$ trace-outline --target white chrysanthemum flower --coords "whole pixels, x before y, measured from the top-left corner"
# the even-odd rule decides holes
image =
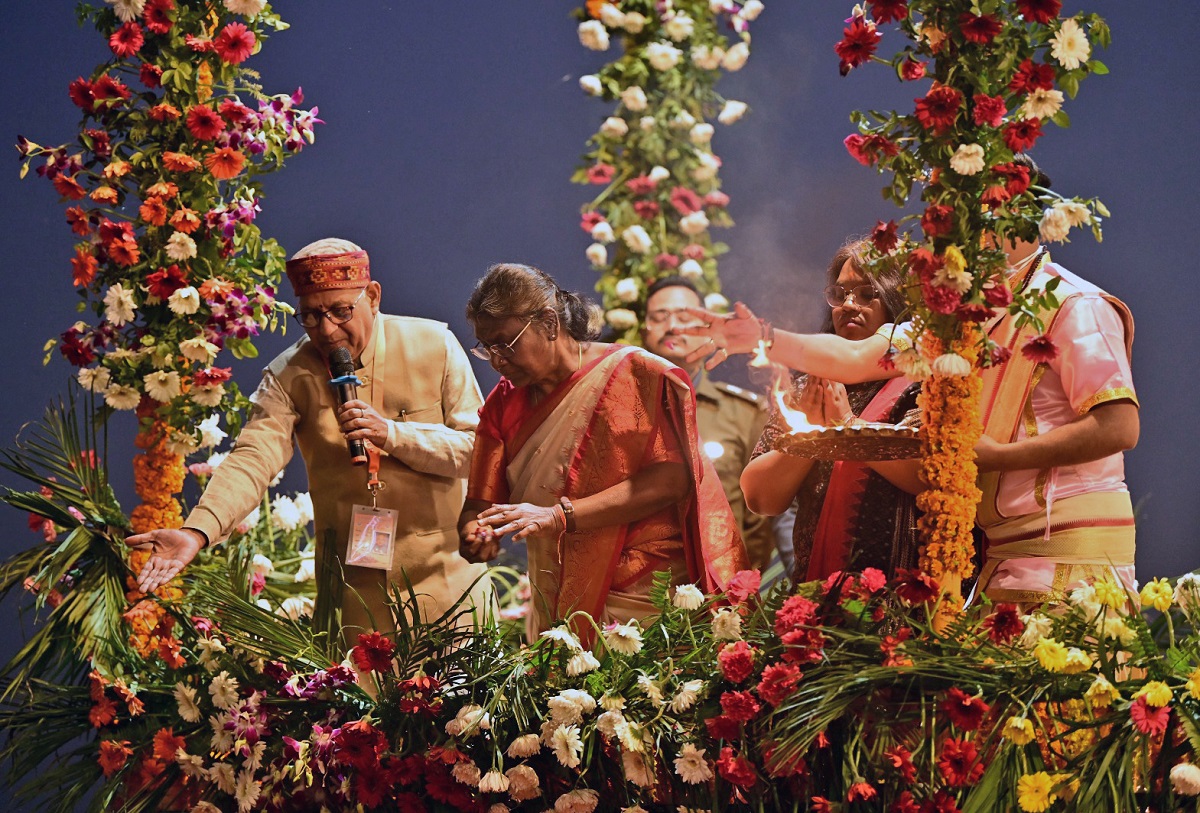
[[[646,132],[654,130],[657,125],[657,120],[652,116],[644,116],[638,120],[640,129]]]
[[[518,737],[512,741],[506,751],[506,755],[514,759],[524,759],[535,755],[540,752],[541,748],[540,737],[536,734],[526,734]]]
[[[600,668],[601,664],[591,652],[584,651],[575,654],[568,661],[566,669],[568,676],[573,677],[594,671]]]
[[[236,786],[235,793],[239,813],[248,813],[257,805],[261,792],[261,781],[255,779],[252,771],[244,770],[239,773]]]
[[[646,109],[648,105],[648,101],[644,91],[640,86],[633,85],[626,88],[621,92],[620,96],[622,104],[631,112],[640,112]]]
[[[260,13],[266,5],[266,0],[224,0],[224,5],[230,12],[248,17],[252,17]]]
[[[1189,616],[1200,614],[1200,576],[1195,573],[1189,573],[1180,577],[1176,584],[1174,592],[1174,603]]]
[[[749,0],[743,4],[740,14],[746,21],[755,21],[764,9],[764,3],[760,0]]]
[[[1087,61],[1090,55],[1090,46],[1086,34],[1074,19],[1068,19],[1063,21],[1059,30],[1051,40],[1051,54],[1066,70],[1075,70],[1083,63]]]
[[[624,23],[624,15],[617,6],[611,3],[603,3],[600,8],[597,15],[601,22],[608,28],[622,28]]]
[[[628,309],[622,308],[615,308],[607,311],[605,315],[606,321],[616,330],[621,331],[625,331],[638,326],[638,319],[637,314]]]
[[[932,370],[934,374],[945,377],[965,377],[971,374],[971,364],[965,358],[955,353],[947,353],[939,356],[932,362]]]
[[[1085,204],[1075,200],[1062,200],[1054,203],[1054,208],[1063,214],[1072,228],[1079,227],[1089,224],[1092,219],[1091,212]]]
[[[561,644],[576,652],[582,651],[582,646],[578,638],[568,627],[562,626],[558,626],[541,632],[539,637],[549,639],[559,644]]]
[[[671,178],[671,171],[661,165],[657,165],[651,168],[648,174],[648,178],[656,183],[659,183],[670,178]]]
[[[733,100],[729,100],[724,105],[718,116],[718,121],[725,125],[730,125],[738,121],[744,116],[748,109],[748,105],[744,102]]]
[[[705,599],[702,591],[693,584],[687,584],[677,587],[672,602],[675,607],[689,611],[699,609],[703,604]]]
[[[714,133],[714,127],[706,122],[701,122],[694,125],[689,132],[689,140],[694,144],[698,146],[704,146],[710,143]]]
[[[622,655],[631,656],[637,654],[643,646],[643,639],[639,628],[635,620],[632,619],[624,624],[612,624],[603,631],[603,636],[606,647],[611,651]]]
[[[122,284],[118,283],[109,287],[104,296],[105,312],[105,319],[114,326],[122,326],[132,321],[135,315],[135,305],[131,291],[125,288]]]
[[[704,305],[706,309],[713,311],[722,312],[727,311],[729,307],[729,300],[720,293],[710,293],[704,297]]]
[[[602,22],[598,20],[588,20],[578,25],[578,34],[580,42],[585,48],[597,51],[604,51],[608,49],[610,44],[609,34]]]
[[[195,689],[181,682],[176,684],[173,693],[177,706],[179,716],[187,722],[192,723],[198,722],[201,718],[201,712],[196,700],[196,693]]]
[[[714,613],[712,628],[714,640],[721,641],[735,641],[742,640],[742,618],[735,608],[729,607],[723,607]]]
[[[173,292],[168,299],[168,308],[177,315],[188,315],[196,313],[200,309],[201,299],[197,289],[192,286],[186,286]]]
[[[609,138],[618,139],[622,138],[628,134],[629,128],[628,123],[624,118],[616,116],[612,116],[605,119],[600,128],[601,134]]]
[[[282,531],[289,532],[297,529],[303,524],[300,512],[293,500],[285,495],[277,495],[271,503],[271,520],[273,525]]]
[[[699,697],[699,693],[704,685],[704,681],[700,680],[692,680],[684,683],[676,694],[672,699],[670,703],[671,708],[674,713],[682,713],[694,706]]]
[[[117,17],[123,22],[131,22],[142,16],[144,12],[145,0],[105,0],[106,3],[113,6]]]
[[[168,437],[165,446],[170,453],[179,455],[185,457],[189,456],[199,448],[199,444],[194,436],[177,431],[172,430]]]
[[[169,258],[178,262],[184,261],[194,258],[197,254],[197,247],[195,242],[189,235],[176,231],[168,240],[165,247],[165,252]]]
[[[505,772],[505,776],[509,779],[508,793],[511,799],[518,802],[536,798],[541,793],[538,775],[530,766],[522,764],[514,767]]]
[[[694,236],[702,233],[709,228],[709,221],[706,215],[703,211],[697,211],[681,218],[679,222],[680,231],[690,236]]]
[[[623,240],[631,251],[642,254],[650,252],[653,247],[653,242],[644,227],[640,225],[633,225],[624,229],[621,235]]]
[[[960,175],[967,176],[973,176],[985,169],[984,148],[976,143],[959,145],[950,160],[951,169]]]
[[[1119,617],[1106,617],[1101,624],[1101,633],[1105,638],[1118,641],[1124,648],[1131,645],[1137,640],[1137,635],[1134,629],[1123,619]]]
[[[598,96],[602,94],[603,90],[602,84],[598,76],[593,74],[581,76],[579,82],[580,88],[589,95],[594,96]]]
[[[313,599],[307,596],[293,596],[284,600],[275,614],[288,618],[293,621],[297,621],[303,617],[311,617],[313,610]]]
[[[639,787],[649,787],[654,783],[647,764],[648,761],[644,755],[622,749],[622,766],[627,781]]]
[[[597,791],[589,789],[576,789],[560,796],[555,802],[554,813],[592,813],[598,805],[600,795]]]
[[[624,709],[626,702],[623,696],[606,693],[599,699],[599,706],[607,711],[618,711]]]
[[[182,356],[191,361],[206,365],[211,363],[217,356],[219,349],[216,345],[209,341],[202,335],[198,335],[192,338],[181,341],[179,345],[179,351]]]
[[[228,672],[223,670],[212,679],[208,690],[215,707],[222,709],[230,709],[238,702],[238,682],[236,678],[229,676]]]
[[[690,58],[694,65],[703,70],[715,70],[720,67],[725,54],[725,50],[717,46],[700,45],[692,47],[690,54]]]
[[[472,787],[478,786],[482,776],[480,768],[471,761],[465,761],[456,763],[451,770],[451,774],[457,782]]]
[[[236,776],[234,767],[226,763],[219,763],[212,765],[208,771],[209,780],[213,783],[223,792],[232,796],[236,791]]]
[[[672,41],[680,42],[690,37],[694,33],[695,21],[689,16],[682,12],[676,12],[667,19],[663,26],[663,30]]]
[[[499,793],[508,791],[510,783],[509,779],[500,770],[491,770],[482,777],[478,783],[478,790],[483,793]]]
[[[229,452],[219,452],[211,454],[206,462],[209,467],[215,470],[228,456]],[[260,509],[256,507],[247,518],[245,521],[252,525],[257,523]],[[249,519],[253,516],[253,520]]]
[[[1051,635],[1053,630],[1053,623],[1051,619],[1041,613],[1036,613],[1022,617],[1025,624],[1025,629],[1019,641],[1019,645],[1027,649],[1032,649],[1042,639]]]
[[[607,248],[602,244],[597,242],[589,245],[584,254],[593,267],[602,267],[608,264]]]
[[[250,753],[242,762],[243,769],[251,771],[257,771],[261,769],[262,765],[262,759],[265,753],[267,742],[260,740],[250,749]]]
[[[302,583],[315,579],[315,559],[311,557],[301,558],[298,568],[293,577],[293,583]]]
[[[595,225],[590,233],[593,240],[603,244],[611,243],[616,239],[611,224],[606,221],[603,221]]]
[[[556,696],[548,700],[549,718],[560,725],[575,724],[582,722],[582,710],[575,702]]]
[[[597,717],[596,724],[596,729],[606,738],[614,738],[616,735],[617,726],[626,723],[625,719],[622,713],[618,710],[608,710]]]
[[[101,394],[105,392],[111,382],[111,377],[110,372],[105,367],[99,367],[92,368],[81,368],[77,374],[77,379],[81,387],[92,392]]]
[[[579,734],[578,726],[572,725],[558,725],[553,734],[553,748],[559,763],[568,768],[575,768],[580,764],[583,744]]]
[[[666,703],[660,684],[644,674],[640,674],[637,679],[637,684],[642,693],[650,699],[657,706],[662,708]]]
[[[692,178],[698,181],[705,181],[710,180],[715,177],[721,165],[720,159],[710,153],[699,153],[697,156],[698,165],[692,168],[689,173]],[[699,232],[685,232],[692,235]],[[695,214],[703,214],[701,211]],[[704,227],[707,228],[707,222]]]
[[[624,13],[624,18],[622,26],[627,33],[633,34],[637,34],[641,32],[645,26],[647,19],[641,12],[632,11]]]
[[[1070,221],[1065,212],[1057,207],[1051,207],[1044,210],[1039,226],[1039,233],[1042,239],[1051,242],[1060,242],[1066,239],[1071,227]]]
[[[702,784],[712,779],[713,773],[704,757],[705,749],[697,749],[692,743],[685,743],[681,749],[679,755],[674,761],[675,772],[688,784]]]
[[[682,51],[669,43],[660,41],[648,44],[646,48],[646,58],[650,65],[658,71],[666,71],[676,67],[682,55]]]
[[[146,393],[153,399],[162,403],[167,403],[179,395],[181,391],[181,380],[178,371],[158,371],[144,375],[143,380]]]
[[[618,299],[625,303],[632,303],[638,300],[640,293],[639,286],[637,280],[632,278],[625,278],[618,281],[615,287],[615,293]]]
[[[1031,90],[1019,111],[1019,117],[1024,118],[1045,119],[1050,118],[1057,114],[1063,105],[1064,99],[1063,92],[1056,89],[1035,88]]]
[[[669,122],[671,127],[680,130],[688,130],[696,124],[696,118],[685,110],[680,110]]]
[[[204,447],[214,447],[222,442],[228,436],[226,432],[219,427],[220,416],[214,413],[200,423],[197,427],[200,433],[200,445]]]
[[[914,348],[909,348],[895,354],[892,359],[895,366],[902,374],[914,381],[923,381],[931,375],[930,363]]]
[[[741,69],[747,62],[749,55],[749,45],[744,42],[740,42],[729,48],[722,61],[722,66],[728,71],[735,72]]]
[[[298,492],[293,499],[293,503],[300,515],[300,521],[302,525],[306,525],[314,521],[314,511],[311,496],[309,492]]]
[[[205,774],[205,770],[202,756],[188,754],[182,747],[176,750],[174,759],[183,774],[192,778],[202,778]]]

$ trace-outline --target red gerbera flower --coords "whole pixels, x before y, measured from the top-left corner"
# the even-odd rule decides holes
[[[814,795],[811,799],[811,810],[815,813],[833,813],[833,809],[832,802],[824,797]]]
[[[983,192],[980,199],[983,204],[988,207],[994,209],[999,207],[1011,198],[1006,186],[995,184],[987,187]]]
[[[967,41],[979,44],[988,44],[1002,31],[1002,24],[995,16],[986,14],[978,16],[965,11],[959,18],[960,29]]]
[[[877,796],[877,792],[874,786],[866,782],[856,782],[849,787],[846,799],[849,804],[858,801],[869,801],[873,799]]]
[[[170,218],[169,223],[175,230],[188,234],[194,232],[201,224],[199,213],[192,209],[184,207],[177,210]]]
[[[982,778],[985,766],[978,758],[978,753],[974,744],[968,740],[946,738],[943,742],[941,755],[938,761],[938,767],[950,787],[963,787],[975,784]]]
[[[1020,121],[1012,122],[1004,128],[1003,137],[1006,144],[1014,153],[1024,152],[1033,146],[1042,133],[1041,120],[1033,118],[1028,118]]]
[[[120,265],[128,267],[137,263],[140,258],[140,251],[136,241],[132,238],[112,240],[106,244],[105,248],[110,258]]]
[[[66,219],[73,233],[80,236],[86,236],[91,232],[90,217],[88,213],[83,209],[79,207],[69,207],[66,211]]]
[[[243,153],[230,147],[221,147],[206,157],[204,163],[215,179],[224,180],[235,177],[242,171],[245,161],[245,157]]]
[[[186,275],[176,263],[162,268],[148,275],[146,280],[148,293],[162,300],[166,300],[174,293],[187,285]]]
[[[954,88],[936,83],[924,97],[916,100],[916,115],[922,127],[940,134],[955,124],[963,98],[961,92]]]
[[[873,18],[880,23],[903,20],[908,14],[907,0],[867,0]]]
[[[91,83],[81,77],[79,77],[68,85],[68,94],[72,101],[85,112],[89,113],[93,111],[94,105],[94,100]]]
[[[922,813],[961,813],[956,804],[954,796],[944,790],[940,790],[920,808]]]
[[[175,172],[188,172],[198,168],[201,165],[199,161],[183,153],[167,151],[163,153],[163,165],[167,170]]]
[[[232,376],[232,368],[217,368],[213,367],[196,371],[193,375],[193,382],[198,385],[203,386],[211,386],[223,383],[230,380]]]
[[[105,740],[100,743],[100,753],[98,761],[106,778],[110,778],[125,765],[128,757],[133,753],[128,741]]]
[[[164,71],[157,66],[150,63],[142,63],[139,73],[139,78],[143,85],[151,89],[155,89],[161,87],[161,78]]]
[[[834,46],[839,59],[839,73],[844,76],[852,69],[866,62],[873,56],[882,37],[877,31],[875,25],[867,22],[863,15],[855,15],[843,33],[843,39]]]
[[[1021,620],[1018,608],[1015,604],[1003,603],[997,605],[991,614],[984,619],[982,625],[988,632],[989,638],[994,642],[1003,644],[1012,640],[1024,631],[1024,625]],[[1000,286],[1007,291],[1007,286]]]
[[[927,239],[931,240],[950,232],[953,227],[953,217],[954,211],[951,206],[936,204],[928,206],[923,214],[921,220],[922,229]]]
[[[341,726],[333,739],[334,755],[336,760],[342,764],[349,765],[361,771],[377,767],[379,755],[388,749],[387,737],[363,719]]]
[[[597,185],[609,184],[615,175],[615,167],[601,162],[599,162],[588,168],[587,173],[587,179],[589,183]]]
[[[144,8],[144,21],[147,29],[156,34],[167,34],[173,23],[168,13],[175,8],[172,0],[148,0]]]
[[[156,758],[165,762],[174,762],[176,751],[186,747],[186,741],[184,737],[174,734],[171,727],[159,729],[153,737],[153,753]]]
[[[1005,179],[1005,187],[1010,197],[1015,197],[1026,192],[1031,181],[1028,167],[1012,162],[992,166],[992,171]]]
[[[1045,25],[1050,23],[1058,17],[1062,7],[1061,0],[1015,0],[1016,5],[1021,14],[1027,21]]]
[[[96,728],[100,728],[113,722],[116,718],[116,703],[106,696],[101,696],[96,702],[89,712],[89,720],[92,726]]]
[[[1058,349],[1052,340],[1048,336],[1042,335],[1029,340],[1021,349],[1022,354],[1027,358],[1036,363],[1048,363],[1058,357]]]
[[[225,128],[225,121],[214,111],[205,105],[196,105],[189,109],[186,118],[187,127],[196,139],[204,141],[214,140]]]
[[[1170,718],[1171,710],[1169,705],[1158,707],[1152,707],[1147,704],[1145,696],[1139,696],[1130,706],[1130,718],[1137,729],[1142,733],[1149,736],[1161,735],[1165,732]]]
[[[638,200],[633,203],[633,207],[635,212],[640,218],[648,220],[657,216],[660,212],[660,208],[657,202],[649,200]]]
[[[213,47],[222,60],[231,64],[239,64],[247,59],[251,54],[256,43],[255,33],[239,22],[229,22],[213,40]]]
[[[916,769],[911,760],[911,752],[902,745],[898,745],[893,748],[885,751],[884,755],[899,774],[904,783],[912,783],[916,777]]]
[[[374,630],[371,634],[358,634],[358,645],[353,648],[351,652],[354,662],[361,672],[371,671],[382,673],[390,671],[392,664],[392,657],[395,650],[395,645],[393,641]]]
[[[935,599],[940,593],[940,585],[938,581],[927,574],[915,570],[901,569],[896,573],[895,590],[896,594],[901,600],[910,605],[924,604]]]
[[[118,28],[109,38],[109,45],[114,54],[121,58],[129,58],[138,52],[144,43],[144,38],[141,27],[136,22],[130,21]]]
[[[1055,72],[1053,66],[1046,64],[1035,64],[1031,59],[1027,58],[1019,64],[1018,68],[1009,84],[1009,89],[1017,93],[1028,93],[1036,89],[1049,90],[1054,87]]]
[[[979,126],[999,127],[1002,123],[1003,118],[1007,111],[1003,96],[989,96],[985,94],[977,94],[972,97],[974,105],[972,115],[974,123]]]
[[[626,181],[625,186],[629,189],[630,193],[638,196],[650,194],[657,188],[657,181],[646,175],[640,175]]]
[[[125,84],[107,75],[103,75],[92,84],[91,88],[92,96],[98,101],[113,99],[118,99],[122,100],[130,98],[131,92]]]
[[[679,214],[686,216],[701,210],[703,207],[703,202],[700,196],[690,189],[683,187],[675,187],[670,194],[670,202]]]
[[[889,253],[898,243],[897,225],[894,220],[889,220],[886,224],[879,220],[871,233],[871,239],[876,249],[882,253]]]
[[[903,791],[897,798],[889,810],[889,813],[921,813],[922,807],[915,799],[910,791]]]
[[[151,225],[156,226],[164,226],[167,220],[167,209],[161,198],[151,196],[142,203],[139,209],[139,214],[142,219]]]
[[[979,697],[969,696],[956,687],[952,687],[947,691],[947,695],[941,704],[941,708],[948,716],[952,724],[964,731],[972,731],[977,730],[991,707]]]

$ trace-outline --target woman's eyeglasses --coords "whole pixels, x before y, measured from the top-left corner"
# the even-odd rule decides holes
[[[298,323],[305,329],[315,329],[320,325],[323,319],[327,319],[336,325],[344,324],[354,317],[355,308],[367,290],[365,287],[351,304],[332,307],[326,310],[316,309],[296,312],[294,316]]]
[[[473,355],[485,361],[490,361],[494,359],[510,359],[515,353],[515,345],[533,321],[534,317],[530,317],[523,328],[511,342],[486,345],[479,341],[469,350]]]
[[[879,292],[873,285],[865,284],[847,288],[838,284],[831,284],[824,289],[825,298],[830,307],[836,308],[843,306],[847,298],[853,298],[854,302],[860,306],[867,306],[874,302],[879,296]]]

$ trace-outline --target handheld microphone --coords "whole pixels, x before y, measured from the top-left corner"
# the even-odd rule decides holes
[[[349,348],[339,346],[333,349],[329,355],[328,361],[331,377],[330,384],[334,389],[335,397],[339,406],[357,398],[356,386],[362,383],[355,374],[355,367]],[[364,465],[369,461],[364,440],[347,440],[348,448],[353,465]]]

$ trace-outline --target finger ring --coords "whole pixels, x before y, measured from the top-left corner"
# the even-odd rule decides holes
[[[707,339],[707,343],[711,344],[715,344],[715,341],[713,337],[709,336]]]

